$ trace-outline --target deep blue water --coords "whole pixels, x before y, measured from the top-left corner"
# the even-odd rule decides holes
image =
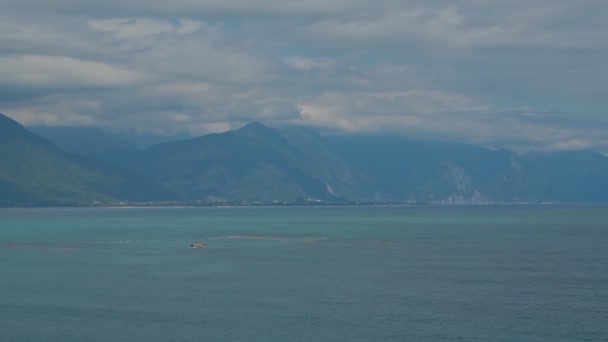
[[[467,207],[395,206],[379,207],[185,208],[0,209],[0,341],[608,341],[608,206],[499,206]],[[208,243],[207,249],[190,249],[189,244],[198,241]]]

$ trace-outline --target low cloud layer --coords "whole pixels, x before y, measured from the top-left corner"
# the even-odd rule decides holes
[[[116,131],[201,134],[229,129],[257,119],[274,125],[301,124],[335,132],[391,133],[418,137],[454,140],[517,150],[592,148],[608,154],[608,69],[604,64],[608,57],[608,25],[605,20],[608,4],[602,0],[573,1],[565,0],[501,1],[462,0],[457,2],[449,1],[343,0],[294,2],[270,0],[144,1],[0,0],[0,111],[26,124],[73,125],[97,125]]]

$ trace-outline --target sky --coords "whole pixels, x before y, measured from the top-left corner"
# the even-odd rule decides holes
[[[26,125],[99,126],[109,131],[199,135],[237,128],[253,120],[276,126],[298,124],[329,133],[398,134],[416,138],[451,140],[522,152],[535,150],[592,149],[608,154],[608,1],[602,0],[412,0],[255,0],[91,0],[0,0],[0,112]]]

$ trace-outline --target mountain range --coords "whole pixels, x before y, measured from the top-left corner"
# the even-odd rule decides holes
[[[137,201],[175,199],[175,195],[152,180],[148,180],[141,176],[89,157],[65,153],[44,138],[33,133],[8,117],[0,114],[0,206],[15,206],[80,205],[98,203],[120,202],[124,200]]]
[[[313,130],[301,127],[272,128],[259,123],[252,123],[233,131],[158,144],[149,148],[139,149],[126,138],[94,128],[33,128],[39,135],[33,133],[8,117],[0,114],[0,206],[49,205],[79,205],[128,203],[257,204],[309,203],[428,203],[457,204],[562,202],[567,203],[608,202],[608,158],[592,151],[540,152],[520,155],[507,150],[493,150],[471,145],[448,142],[411,140],[398,136],[368,136],[362,135],[322,136]]]
[[[101,154],[100,158],[117,166],[134,171],[154,179],[186,200],[201,200],[253,201],[267,203],[288,201],[293,202],[302,202],[315,200],[334,201],[365,199],[373,187],[373,181],[348,163],[337,156],[322,143],[321,137],[310,131],[299,128],[289,128],[281,131],[258,123],[252,123],[240,129],[220,134],[211,134],[193,139],[157,145],[143,151],[126,151]]]

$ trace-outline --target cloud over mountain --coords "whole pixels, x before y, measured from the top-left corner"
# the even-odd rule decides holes
[[[97,125],[114,130],[203,133],[238,127],[251,120],[261,120],[275,124],[303,124],[331,130],[398,133],[424,137],[438,137],[518,150],[592,148],[608,153],[607,104],[608,72],[603,63],[608,53],[608,25],[604,19],[608,6],[604,0],[577,2],[562,0],[506,1],[360,1],[213,1],[80,1],[0,0],[0,110],[23,123],[61,125]]]

